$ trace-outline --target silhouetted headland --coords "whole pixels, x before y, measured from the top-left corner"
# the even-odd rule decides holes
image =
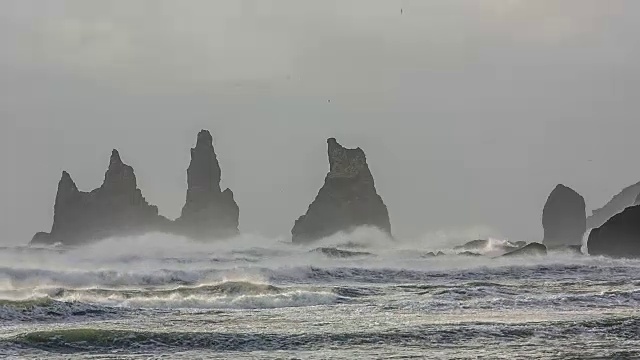
[[[608,220],[615,215],[621,212],[630,206],[637,204],[640,193],[640,182],[625,188],[616,195],[606,204],[602,207],[593,211],[591,216],[587,220],[588,228],[596,228],[601,226]]]

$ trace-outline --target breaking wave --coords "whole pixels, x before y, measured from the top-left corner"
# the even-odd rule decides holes
[[[0,300],[0,321],[7,322],[43,322],[74,318],[81,319],[105,319],[123,315],[124,311],[99,305],[77,302],[72,302],[58,301],[48,297],[43,297],[26,300],[18,300],[14,301],[6,300]]]
[[[77,289],[48,289],[48,294],[24,300],[0,300],[0,320],[11,321],[53,321],[58,319],[79,318],[98,318],[103,319],[126,315],[133,309],[260,309],[326,305],[344,301],[345,297],[338,293],[329,291],[277,287],[271,285],[246,282],[225,282],[220,284],[189,287],[178,287],[171,289],[105,289],[99,288]]]
[[[395,296],[394,292],[413,292],[420,297],[419,303],[388,302],[388,309],[421,308],[425,311],[443,311],[461,308],[516,308],[572,305],[587,308],[597,303],[603,306],[628,307],[640,305],[637,283],[628,284],[628,278],[640,278],[640,261],[617,260],[566,253],[554,253],[545,257],[501,258],[456,256],[454,250],[443,256],[426,257],[427,250],[411,242],[392,241],[383,234],[366,228],[351,234],[339,234],[308,246],[296,246],[278,239],[267,239],[252,235],[244,235],[226,242],[202,243],[167,235],[152,234],[136,238],[110,239],[79,248],[3,248],[0,253],[0,321],[56,321],[62,319],[109,319],[129,316],[132,311],[186,309],[198,311],[246,309],[270,309],[336,305],[366,301],[377,296]],[[482,249],[486,254],[510,243],[500,240],[490,240]],[[538,283],[550,278],[564,279],[561,285],[535,289]],[[601,278],[619,284],[614,291],[600,284]]]

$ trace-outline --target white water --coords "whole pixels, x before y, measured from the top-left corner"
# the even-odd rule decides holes
[[[282,239],[270,239],[255,235],[243,235],[227,241],[204,243],[161,234],[107,240],[74,249],[13,247],[0,249],[0,355],[18,357],[56,357],[71,352],[77,357],[101,354],[135,354],[140,357],[167,352],[176,357],[252,357],[336,357],[411,356],[428,347],[435,357],[499,357],[510,352],[525,358],[553,358],[550,354],[604,354],[622,356],[639,347],[640,261],[611,259],[556,252],[544,257],[499,258],[504,239],[491,239],[480,257],[457,256],[451,248],[473,238],[444,242],[442,235],[413,241],[391,240],[375,230],[364,228],[350,234],[339,234],[309,246],[295,246]],[[335,259],[314,250],[319,247],[333,247],[348,251],[371,253]],[[430,258],[427,252],[442,250],[450,255]],[[567,336],[573,345],[563,346]],[[238,344],[226,338],[243,340]],[[118,342],[132,337],[139,340]]]

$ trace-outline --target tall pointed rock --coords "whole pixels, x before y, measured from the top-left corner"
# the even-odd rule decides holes
[[[292,239],[294,243],[301,243],[310,242],[343,231],[349,231],[359,226],[374,226],[391,235],[391,227],[387,208],[382,199],[377,193],[372,175],[369,168],[364,151],[360,148],[352,149],[343,148],[334,138],[327,139],[330,170],[325,179],[325,183],[314,200],[309,207],[307,213],[297,220],[292,230]]]
[[[74,235],[74,227],[75,219],[80,216],[83,207],[82,203],[86,194],[79,191],[75,183],[67,171],[63,171],[61,178],[58,183],[57,192],[54,205],[54,222],[50,233],[40,232],[33,236],[32,243],[38,243],[43,244],[59,242],[59,239],[73,237]]]
[[[586,207],[584,198],[572,189],[561,184],[560,183],[551,193],[545,205],[543,212],[542,220],[544,231],[544,238],[543,242],[547,247],[578,246],[582,244],[582,240],[586,230]]]
[[[229,237],[238,234],[239,218],[239,208],[234,199],[233,192],[229,189],[222,191],[220,186],[221,176],[221,171],[213,145],[213,140],[209,131],[203,130],[198,134],[195,148],[191,148],[191,161],[187,173],[187,181],[188,185],[186,201],[180,218],[176,220],[177,231],[183,235],[198,239],[211,239]]]
[[[54,222],[50,233],[39,233],[32,239],[32,243],[62,243],[68,245],[76,245],[115,236],[137,235],[152,231],[168,231],[170,222],[158,214],[157,206],[149,205],[138,188],[133,168],[123,163],[118,152],[113,150],[103,184],[98,188],[90,192],[80,192],[69,174],[65,170],[59,182],[54,208]]]

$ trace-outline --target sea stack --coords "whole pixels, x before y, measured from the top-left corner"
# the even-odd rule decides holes
[[[560,184],[551,193],[544,207],[542,220],[544,231],[544,237],[543,244],[550,248],[554,248],[570,246],[578,246],[582,244],[582,240],[586,230],[586,207],[584,198],[575,191],[570,188]]]
[[[341,231],[349,231],[360,226],[371,226],[376,227],[391,236],[391,229],[388,211],[382,199],[377,193],[372,175],[369,168],[364,151],[360,148],[348,149],[340,145],[334,138],[329,138],[328,143],[328,154],[330,169],[326,176],[324,184],[304,215],[297,220],[292,230],[292,239],[294,243],[306,243],[329,236]]]
[[[102,186],[90,192],[80,192],[69,174],[64,171],[58,185],[54,208],[54,222],[50,233],[39,233],[34,236],[31,243],[78,245],[83,243],[115,236],[124,236],[137,235],[153,231],[164,231],[168,228],[170,221],[163,217],[158,215],[158,208],[147,203],[141,192],[137,187],[136,177],[133,168],[123,163],[117,150],[113,150]]]
[[[615,215],[598,228],[592,229],[589,236],[587,245],[589,255],[599,255],[620,258],[640,258],[640,206],[632,206],[627,208],[622,212]]]
[[[198,134],[195,148],[191,148],[191,161],[187,173],[187,180],[188,186],[185,205],[182,210],[181,217],[176,220],[176,231],[181,234],[194,239],[212,239],[227,238],[238,234],[239,220],[239,208],[234,199],[233,192],[229,189],[222,191],[220,186],[221,176],[221,171],[213,145],[213,139],[209,131],[203,130]]]

